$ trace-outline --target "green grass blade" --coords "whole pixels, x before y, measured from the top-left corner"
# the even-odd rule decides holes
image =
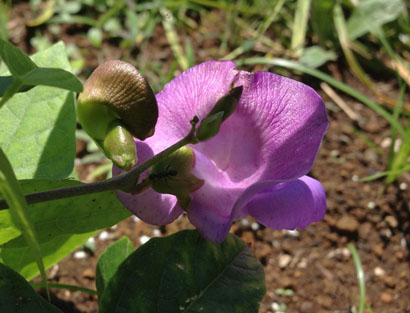
[[[222,60],[230,60],[234,59],[243,54],[249,51],[254,47],[255,41],[251,40],[246,40],[238,47],[222,58]]]
[[[401,85],[398,100],[393,112],[393,117],[398,121],[399,119],[401,110],[404,104],[404,97],[406,89],[406,87],[400,79],[399,82]],[[393,161],[395,157],[395,153],[394,148],[396,143],[397,135],[397,130],[394,128],[392,128],[392,132],[391,137],[392,141],[389,149],[389,153],[387,163],[387,167],[386,165],[387,170],[391,170],[392,169]]]
[[[346,24],[341,6],[338,2],[334,7],[333,14],[334,22],[341,46],[346,59],[352,71],[359,80],[376,95],[381,95],[376,89],[367,75],[363,70],[357,61],[353,53],[350,48],[350,44],[348,36]]]
[[[375,151],[378,155],[383,156],[383,153],[381,149],[367,136],[361,131],[358,129],[354,127],[351,127],[352,130],[355,135],[356,135],[365,142],[366,145]]]
[[[365,282],[364,273],[359,255],[354,245],[350,243],[347,248],[351,251],[354,264],[356,269],[359,288],[359,304],[358,313],[363,313],[366,301],[366,295]]]
[[[235,61],[239,65],[265,64],[283,67],[289,69],[307,74],[326,82],[330,85],[351,96],[366,105],[388,121],[391,125],[397,129],[405,141],[410,142],[410,134],[407,134],[403,127],[399,123],[391,114],[378,104],[374,102],[364,95],[346,84],[318,70],[309,68],[298,63],[280,58],[274,58],[254,57],[251,58]]]
[[[291,50],[294,51],[295,55],[299,57],[303,52],[304,44],[306,35],[306,31],[311,2],[311,0],[298,0],[294,18],[293,25],[291,43]]]
[[[410,157],[410,142],[406,141],[403,141],[399,151],[395,156],[392,163],[391,170],[394,171],[401,169],[408,161],[407,162],[409,155]],[[386,180],[386,184],[389,184],[393,182],[400,174],[390,174],[387,178]],[[407,127],[406,132],[407,134],[410,138],[410,119]]]
[[[42,258],[41,250],[35,234],[34,228],[31,222],[27,211],[28,207],[24,195],[10,164],[2,149],[0,147],[0,191],[7,203],[10,209],[10,213],[14,222],[22,233],[31,251],[36,257],[36,261],[38,266],[49,297],[49,291],[47,283],[47,278]]]
[[[278,15],[282,8],[285,3],[286,0],[278,0],[274,7],[273,11],[266,14],[264,21],[260,25],[257,30],[255,35],[254,38],[255,41],[259,40],[260,36],[264,34],[273,22],[277,19]]]
[[[391,175],[397,176],[407,171],[410,171],[410,164],[406,166],[405,166],[402,168],[397,170],[393,170],[381,172],[379,172],[373,175],[365,177],[359,180],[362,182],[366,182],[375,180],[386,176]]]
[[[48,287],[51,288],[64,289],[74,291],[78,291],[87,293],[93,295],[97,295],[97,291],[87,288],[75,285],[64,284],[54,283],[48,283]],[[43,283],[45,282],[32,282],[31,285],[34,288],[44,288],[47,286]]]
[[[178,63],[182,70],[188,69],[188,61],[178,40],[178,35],[174,26],[175,22],[174,18],[171,12],[164,8],[160,8],[160,12],[162,16],[162,21],[166,36],[172,50],[178,62]]]

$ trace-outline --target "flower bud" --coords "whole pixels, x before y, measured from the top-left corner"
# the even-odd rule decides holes
[[[154,190],[160,193],[167,194],[172,194],[176,196],[180,205],[184,210],[188,209],[191,199],[190,193],[198,189],[203,185],[204,181],[191,174],[191,171],[195,163],[195,155],[192,148],[185,146],[172,153],[165,159],[159,162],[153,166],[148,177],[151,182],[151,185]]]
[[[208,116],[201,122],[200,126],[197,131],[196,135],[196,139],[200,141],[204,141],[213,137],[219,132],[220,126],[222,124],[223,120],[224,112],[219,112],[215,114]]]
[[[222,121],[225,121],[235,110],[239,102],[243,90],[243,86],[237,86],[239,87],[232,88],[228,93],[228,94],[220,98],[212,109],[207,116],[210,116],[215,114],[219,112],[223,112],[223,116]]]
[[[106,133],[108,125],[115,119],[119,119],[124,127],[135,137],[141,140],[153,135],[158,116],[158,109],[156,100],[153,92],[149,85],[139,72],[131,64],[117,60],[105,62],[96,69],[85,83],[83,91],[78,97],[77,111],[78,117],[84,129],[95,139],[103,140]]]
[[[228,94],[220,98],[208,114],[202,121],[197,131],[196,136],[197,141],[204,141],[213,137],[218,134],[221,125],[235,110],[238,104],[243,90],[243,86],[239,86],[234,88],[230,90]]]
[[[129,131],[117,120],[115,120],[108,126],[106,135],[103,142],[102,147],[105,153],[109,159],[111,159],[116,166],[123,169],[128,170],[134,165],[136,164],[137,158],[136,146],[133,137]]]

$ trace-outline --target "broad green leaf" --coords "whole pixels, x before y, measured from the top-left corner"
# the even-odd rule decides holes
[[[98,260],[96,271],[96,285],[98,294],[98,298],[101,300],[104,290],[108,283],[111,278],[116,272],[119,266],[134,250],[131,240],[127,237],[123,237],[106,248],[106,249],[100,256]]]
[[[24,93],[17,94],[0,109],[0,145],[9,159],[18,178],[23,179],[37,178],[50,179],[65,178],[72,172],[75,154],[75,133],[76,119],[74,105],[74,93],[51,87],[39,86]],[[69,70],[70,68],[63,43],[59,43],[33,56],[33,60],[40,66],[49,66]],[[4,66],[0,71],[0,75],[8,75]]]
[[[0,56],[10,72],[14,77],[14,79],[19,81],[23,84],[34,86],[37,85],[41,85],[57,87],[73,91],[80,92],[82,91],[82,84],[75,76],[68,71],[58,68],[49,68],[53,66],[45,64],[43,68],[39,68],[22,50],[8,42],[0,39]],[[3,85],[0,89],[4,89]],[[0,94],[2,95],[4,91]]]
[[[30,252],[36,262],[41,274],[43,281],[47,284],[47,278],[42,258],[41,251],[32,222],[27,211],[27,204],[24,195],[11,166],[1,148],[0,149],[0,193],[7,203],[9,207],[8,211],[11,215],[11,219],[16,226],[21,231],[24,242],[28,247]],[[48,288],[46,284],[47,294],[48,292]]]
[[[1,210],[0,213],[0,245],[1,245],[9,241],[14,238],[18,237],[21,233],[18,229],[14,224],[11,217],[9,210]]]
[[[85,195],[29,205],[29,214],[37,234],[38,241],[42,243],[46,242],[57,236],[69,234],[80,234],[98,230],[109,227],[130,216],[132,214],[123,207],[113,192],[104,192],[102,193]],[[25,194],[35,192],[73,186],[81,184],[80,182],[72,180],[51,181],[49,180],[23,180],[21,183]],[[21,236],[8,242],[5,247],[19,247],[26,245]]]
[[[49,241],[40,244],[43,257],[43,262],[46,269],[47,269],[57,263],[81,245],[85,243],[95,232],[75,235],[63,235],[54,237]],[[3,262],[24,277],[25,279],[30,280],[39,275],[39,271],[34,259],[28,248],[29,247],[3,247],[0,248],[0,255],[3,260]]]
[[[305,49],[300,59],[301,64],[311,68],[315,68],[319,67],[327,62],[332,60],[336,60],[337,57],[334,51],[328,51],[319,46],[312,46],[310,47]]]
[[[60,310],[48,302],[38,294],[35,291],[25,279],[15,272],[3,264],[0,264],[0,312],[9,313],[24,313],[28,312],[33,313],[63,313]]]
[[[4,40],[0,39],[0,56],[2,60],[7,66],[12,75],[20,78],[29,72],[37,67],[35,63],[19,48],[8,42]]]
[[[131,254],[120,266],[104,291],[99,313],[109,312],[168,313],[192,313],[196,312],[207,313],[257,313],[259,304],[265,293],[265,284],[263,268],[244,242],[230,234],[222,244],[215,244],[206,240],[196,231],[185,230],[164,238],[154,238]]]
[[[354,9],[352,14],[347,23],[347,29],[350,40],[353,40],[367,33],[376,30],[384,24],[394,20],[406,9],[402,0],[362,0]]]
[[[39,85],[56,87],[72,91],[78,92],[82,92],[82,85],[80,81],[71,73],[62,69],[58,68],[49,68],[44,67],[40,68],[36,68],[25,75],[22,79],[23,84],[30,85]]]

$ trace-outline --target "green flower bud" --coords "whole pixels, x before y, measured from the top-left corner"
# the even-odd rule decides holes
[[[103,150],[106,154],[109,159],[111,159],[116,166],[123,169],[128,170],[134,165],[136,164],[137,158],[136,146],[132,135],[117,119],[111,123],[107,129],[107,132],[102,145]]]
[[[153,92],[149,85],[139,72],[131,65],[125,62],[114,60],[103,63],[95,70],[84,85],[83,92],[79,95],[77,107],[77,112],[79,120],[83,127],[90,135],[94,139],[103,140],[106,133],[108,125],[115,119],[119,119],[126,129],[135,137],[141,140],[153,135],[158,116],[158,109],[156,100]]]
[[[206,117],[201,123],[197,131],[196,135],[196,139],[200,141],[204,141],[213,137],[219,132],[220,126],[222,124],[223,120],[224,112],[218,112],[218,113]]]
[[[234,88],[230,90],[228,94],[220,98],[208,114],[202,121],[197,131],[196,136],[197,141],[204,141],[213,137],[218,134],[221,125],[235,110],[238,104],[243,90],[243,86],[239,86]]]
[[[219,112],[223,112],[223,116],[222,121],[225,121],[235,110],[239,102],[243,90],[243,86],[237,86],[239,87],[232,88],[227,95],[224,96],[219,99],[213,108],[209,113],[207,116],[210,116],[218,113]]]
[[[196,190],[203,185],[204,181],[191,174],[191,171],[195,163],[195,156],[193,151],[189,146],[184,146],[171,154],[165,159],[159,162],[153,166],[148,177],[151,183],[151,187],[157,192],[165,194],[172,194],[176,196],[180,205],[184,210],[188,209],[191,199],[190,193]]]

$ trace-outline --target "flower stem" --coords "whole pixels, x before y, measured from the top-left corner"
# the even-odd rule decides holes
[[[121,175],[113,177],[107,180],[86,184],[62,188],[24,195],[28,204],[43,202],[82,195],[117,190],[128,191],[132,191],[137,184],[139,176],[146,170],[151,167],[156,163],[162,160],[180,148],[188,144],[193,143],[195,137],[196,125],[199,121],[196,115],[191,121],[191,129],[187,136],[158,154],[149,159],[142,164]],[[0,200],[0,211],[8,208],[7,204],[4,200]]]

